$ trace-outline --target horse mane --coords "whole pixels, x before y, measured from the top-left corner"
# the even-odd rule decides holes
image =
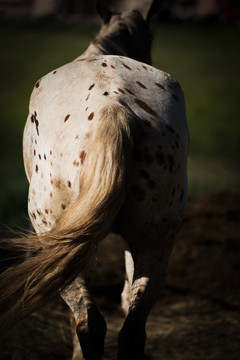
[[[118,30],[112,31],[112,27],[113,26],[109,25],[106,31],[100,31],[99,35],[93,40],[93,44],[99,48],[103,54],[108,55],[119,55],[126,56],[139,61],[151,64],[151,48],[153,36],[147,24],[143,19],[140,13],[136,10],[132,11],[121,19],[119,19],[119,25]]]

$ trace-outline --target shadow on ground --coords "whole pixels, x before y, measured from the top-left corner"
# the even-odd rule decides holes
[[[189,200],[185,221],[170,261],[168,278],[166,288],[162,298],[150,315],[147,327],[148,337],[146,348],[147,354],[151,355],[152,360],[192,360],[197,359],[236,360],[240,358],[240,285],[239,281],[240,245],[240,195],[221,192],[217,194],[212,194],[193,201]],[[67,360],[71,360],[71,337],[68,321],[68,310],[59,298],[53,303],[46,306],[19,322],[2,337],[0,345],[1,350],[0,359],[5,360]],[[92,282],[93,292],[99,305],[108,323],[108,330],[104,360],[115,360],[117,335],[123,321],[123,316],[120,309],[120,294],[124,277],[123,250],[123,241],[118,237],[109,237],[102,244],[99,250],[98,259]]]

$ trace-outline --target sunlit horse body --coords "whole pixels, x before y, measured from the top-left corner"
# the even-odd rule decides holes
[[[151,39],[147,25],[154,5],[153,1],[148,2],[145,10],[124,12],[120,15],[113,15],[98,1],[98,11],[105,22],[99,35],[90,45],[86,52],[74,61],[51,72],[36,83],[31,97],[29,115],[25,128],[23,145],[25,169],[29,182],[29,216],[38,236],[30,235],[24,239],[26,245],[38,250],[37,254],[13,269],[8,270],[1,279],[0,288],[2,294],[0,305],[3,312],[1,318],[3,322],[15,321],[18,316],[29,312],[60,291],[63,298],[72,310],[72,324],[74,331],[74,359],[98,360],[102,358],[106,325],[89,293],[85,280],[99,241],[112,231],[117,231],[126,241],[126,278],[122,298],[122,305],[127,318],[119,334],[118,360],[144,360],[145,325],[148,314],[156,302],[163,287],[168,259],[183,218],[187,193],[186,163],[188,140],[184,98],[180,86],[171,76],[149,65]]]

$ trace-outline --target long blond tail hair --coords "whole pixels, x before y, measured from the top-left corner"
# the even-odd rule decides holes
[[[49,300],[74,280],[76,276],[84,272],[94,255],[96,244],[108,234],[116,216],[125,198],[133,146],[130,125],[130,115],[127,109],[118,103],[102,109],[98,122],[90,137],[88,152],[80,176],[80,194],[75,202],[69,205],[62,214],[53,229],[48,232],[38,235],[32,234],[20,236],[11,241],[14,245],[24,249],[34,250],[34,255],[19,264],[9,268],[0,277],[0,320],[1,328],[8,326],[14,321],[26,314],[30,313],[45,302]]]

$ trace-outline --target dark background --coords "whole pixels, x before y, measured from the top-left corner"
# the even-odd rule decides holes
[[[173,75],[180,83],[185,94],[190,135],[189,166],[189,200],[183,227],[171,258],[166,288],[162,298],[149,318],[147,350],[154,360],[164,359],[169,360],[174,359],[191,360],[195,359],[238,360],[240,355],[240,283],[239,279],[240,219],[240,171],[239,167],[240,129],[239,91],[240,37],[239,5],[237,1],[200,0],[186,1],[164,1],[159,14],[152,22],[151,27],[154,35],[153,52],[153,65]],[[100,22],[94,11],[94,1],[44,1],[30,0],[0,1],[0,211],[0,229],[4,228],[3,224],[13,227],[18,226],[29,228],[27,212],[27,183],[24,172],[22,158],[22,134],[28,111],[29,98],[35,82],[45,74],[79,56],[86,48],[97,32]],[[68,323],[68,310],[59,299],[17,323],[1,340],[0,360],[71,359],[71,335]],[[116,360],[116,339],[123,320],[120,308],[120,295],[124,278],[123,241],[118,237],[110,237],[101,244],[96,268],[92,275],[92,291],[108,322],[105,360]],[[124,5],[116,1],[115,6],[119,8]],[[132,0],[125,3],[134,6]]]

